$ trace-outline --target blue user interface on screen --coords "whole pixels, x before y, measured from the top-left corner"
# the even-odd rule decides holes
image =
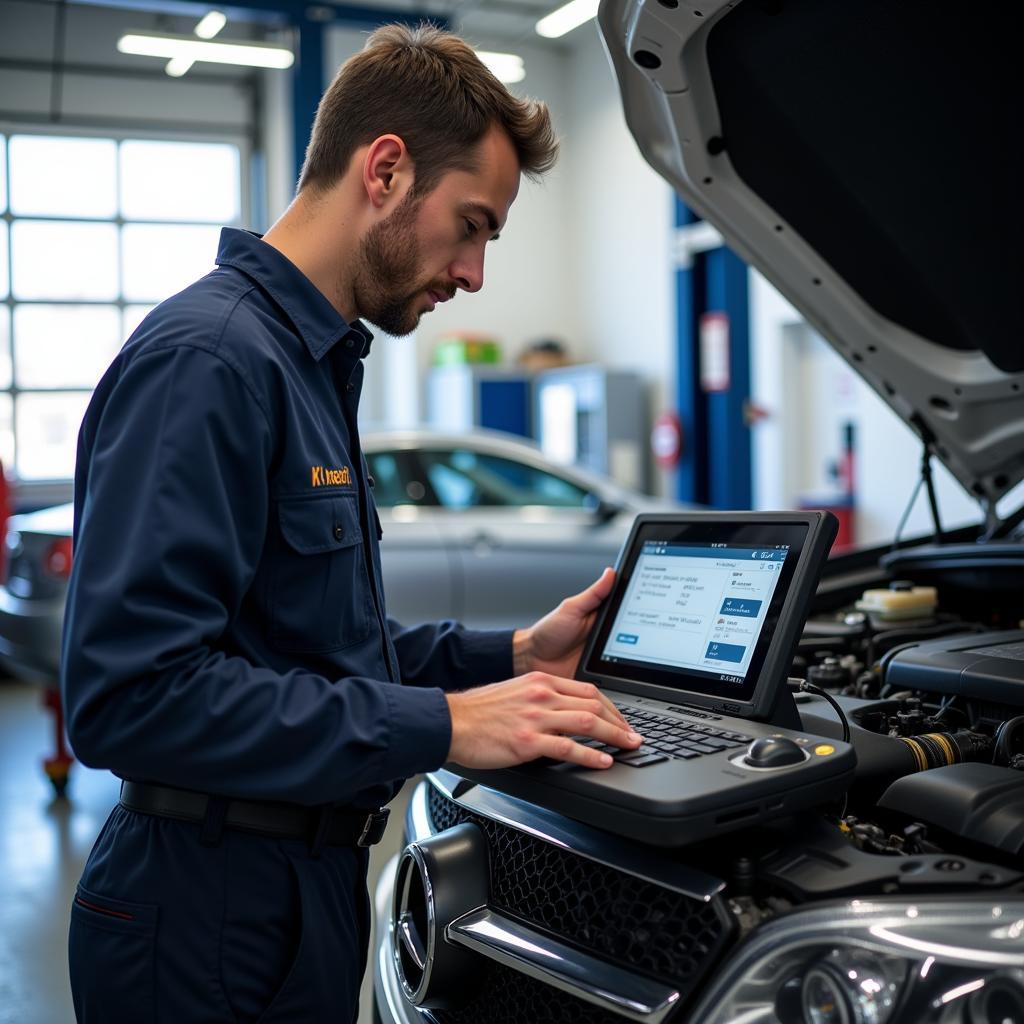
[[[746,674],[789,549],[787,545],[768,548],[735,547],[722,544],[699,545],[650,541],[644,543],[602,655],[607,660],[625,659],[693,671],[718,674],[721,678],[741,683]]]

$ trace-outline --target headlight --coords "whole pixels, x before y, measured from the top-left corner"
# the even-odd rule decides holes
[[[999,903],[951,899],[917,904],[861,901],[789,914],[758,929],[726,965],[690,1018],[693,1024],[1024,1024],[1024,902],[1017,900]]]

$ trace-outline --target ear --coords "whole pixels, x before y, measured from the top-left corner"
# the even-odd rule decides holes
[[[404,194],[413,183],[413,167],[403,140],[395,135],[383,135],[374,140],[369,146],[363,162],[363,186],[370,201],[374,207],[381,208]]]

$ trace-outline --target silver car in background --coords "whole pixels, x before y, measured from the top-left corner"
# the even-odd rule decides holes
[[[500,433],[446,434],[413,429],[397,433],[369,433],[362,439],[383,530],[382,558],[389,615],[407,623],[451,617],[478,627],[522,626],[594,580],[614,559],[636,512],[666,507],[662,502],[622,488],[599,476],[551,464],[533,444]],[[0,662],[16,676],[45,683],[57,681],[64,600],[71,567],[72,504],[66,504],[11,517],[6,537],[7,573],[0,586]]]
[[[527,623],[595,580],[605,566],[612,565],[637,512],[667,510],[668,503],[631,491],[595,474],[552,464],[534,445],[501,433],[445,434],[420,431],[369,434],[362,440],[383,530],[382,555],[388,613],[405,623],[451,617],[475,627],[516,627]]]

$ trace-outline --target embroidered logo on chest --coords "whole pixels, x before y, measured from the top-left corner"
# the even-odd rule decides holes
[[[311,467],[312,487],[351,485],[352,480],[350,467],[346,466],[339,468],[331,468],[315,465]]]

